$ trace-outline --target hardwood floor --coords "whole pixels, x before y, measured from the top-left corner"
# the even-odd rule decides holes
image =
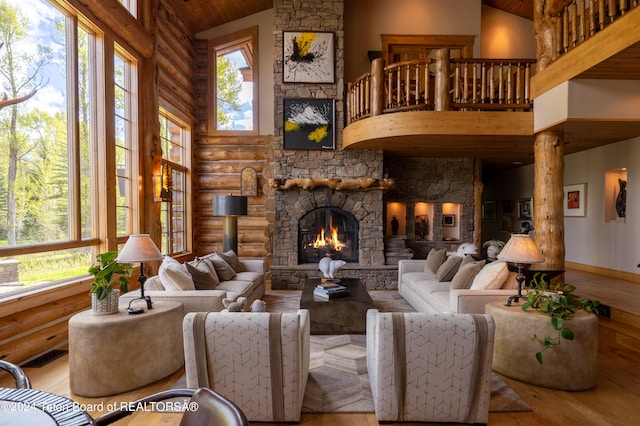
[[[614,348],[601,342],[598,359],[599,376],[597,386],[591,390],[580,392],[566,392],[539,387],[502,377],[532,408],[532,412],[502,413],[489,413],[489,425],[524,425],[590,425],[631,425],[640,424],[640,354],[636,351]],[[68,374],[68,356],[66,355],[40,368],[24,368],[34,388],[69,397],[80,404],[84,404],[95,418],[111,404],[116,406],[171,387],[182,374],[182,369],[165,379],[140,389],[122,394],[101,398],[83,398],[70,394]],[[319,426],[326,425],[378,425],[374,413],[360,414],[303,414],[299,424]],[[180,414],[165,413],[138,412],[118,423],[125,425],[179,425]],[[273,310],[284,310],[297,309],[298,295],[289,292],[271,291],[269,295]],[[621,293],[626,303],[639,306],[640,284]],[[4,373],[0,378],[0,386],[13,387],[12,379]],[[615,286],[611,279],[607,279],[606,292],[610,293]],[[591,285],[591,298],[602,285]],[[149,362],[149,360],[138,360],[132,350],[131,362]],[[590,281],[588,275],[580,274],[580,279],[584,282]]]

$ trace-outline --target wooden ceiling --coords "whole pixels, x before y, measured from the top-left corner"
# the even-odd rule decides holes
[[[175,7],[194,34],[268,9],[273,7],[272,0],[171,0]],[[529,19],[533,18],[533,0],[482,0],[483,4]]]

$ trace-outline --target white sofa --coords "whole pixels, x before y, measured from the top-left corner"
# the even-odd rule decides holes
[[[152,301],[170,300],[179,302],[183,304],[185,314],[189,312],[218,312],[224,309],[223,299],[235,300],[239,297],[247,297],[247,303],[246,310],[254,300],[263,297],[265,291],[264,260],[260,259],[239,259],[244,271],[236,273],[232,280],[222,281],[212,290],[187,290],[165,289],[159,274],[148,278],[145,284],[145,296],[150,296]],[[140,297],[140,289],[125,294],[120,297],[120,306],[127,306],[131,300]]]
[[[501,273],[499,278],[500,282],[491,282],[491,289],[452,289],[452,281],[439,281],[435,272],[425,271],[425,259],[412,259],[408,260],[400,260],[398,264],[398,293],[419,312],[433,313],[444,312],[484,314],[487,302],[502,301],[506,303],[508,298],[516,294],[517,285],[514,272]],[[482,267],[481,273],[486,268],[496,268],[499,263],[493,262]],[[505,268],[507,266],[501,262]]]

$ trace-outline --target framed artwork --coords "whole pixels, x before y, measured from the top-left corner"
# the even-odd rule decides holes
[[[335,63],[334,32],[290,32],[284,31],[283,36],[283,83],[335,83]]]
[[[522,199],[517,201],[517,215],[518,213],[517,220],[532,220],[532,199]]]
[[[564,185],[564,199],[563,203],[564,209],[564,216],[571,217],[586,217],[587,187],[587,183],[580,183],[582,184]]]
[[[284,149],[334,149],[335,145],[335,100],[331,99],[284,99]]]
[[[507,214],[508,213],[513,213],[513,204],[512,200],[503,200],[502,203],[502,209],[503,213]]]
[[[442,225],[445,227],[454,227],[455,225],[455,215],[453,214],[443,214],[442,219]]]
[[[496,202],[494,201],[485,201],[482,205],[482,215],[483,221],[490,222],[495,222],[496,220]]]
[[[512,218],[511,216],[502,216],[501,219],[501,230],[507,232],[512,232],[513,227]]]

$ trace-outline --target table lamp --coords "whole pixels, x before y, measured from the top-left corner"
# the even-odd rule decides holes
[[[224,216],[223,229],[223,251],[233,250],[237,255],[238,251],[237,222],[237,217],[247,215],[247,197],[245,196],[221,195],[223,196],[215,196],[213,202],[213,216]]]
[[[148,309],[152,309],[151,297],[144,295],[144,284],[146,280],[144,273],[144,262],[158,261],[164,259],[162,254],[148,234],[137,234],[130,235],[116,260],[121,263],[135,263],[140,262],[140,272],[138,277],[138,281],[140,285],[141,293],[141,297],[131,300],[129,304],[128,313],[141,313],[140,310],[131,310],[131,303],[136,300],[145,300]]]
[[[540,252],[532,239],[527,234],[513,234],[497,257],[500,260],[514,263],[518,271],[516,277],[518,285],[517,295],[509,297],[506,306],[511,306],[512,301],[518,302],[522,295],[522,286],[525,276],[522,270],[527,265],[544,262],[545,259]]]

